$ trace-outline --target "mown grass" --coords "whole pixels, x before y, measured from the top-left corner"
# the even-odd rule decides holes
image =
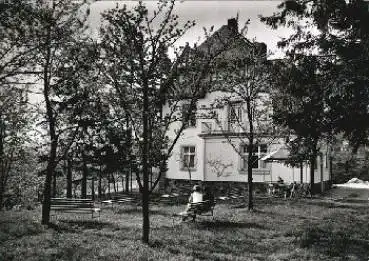
[[[52,218],[52,225],[48,228],[40,225],[40,208],[30,211],[6,211],[0,213],[0,260],[135,260],[139,261],[154,260],[296,260],[369,260],[369,242],[368,203],[341,203],[316,199],[310,200],[288,201],[279,199],[265,200],[258,199],[255,203],[255,211],[251,212],[230,203],[217,204],[215,211],[215,218],[207,217],[200,217],[197,222],[182,222],[177,218],[173,218],[171,214],[180,212],[184,206],[152,205],[150,246],[141,243],[141,211],[139,207],[121,206],[112,209],[104,207],[99,220],[92,220],[89,215],[75,216],[71,214],[59,214],[57,219]]]

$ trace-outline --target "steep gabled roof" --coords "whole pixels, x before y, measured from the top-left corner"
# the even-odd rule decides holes
[[[189,76],[191,71],[198,72],[199,68],[206,68],[203,64],[211,63],[212,69],[209,69],[201,83],[203,85],[200,89],[199,97],[203,97],[205,93],[216,86],[211,81],[211,74],[216,70],[221,69],[224,64],[230,64],[235,63],[239,64],[244,63],[248,63],[251,59],[254,63],[256,59],[259,63],[266,62],[266,56],[267,48],[265,43],[251,42],[240,33],[238,29],[238,21],[234,18],[229,19],[227,24],[222,26],[205,40],[201,45],[191,48],[188,44],[183,47],[181,54],[178,60],[178,77],[175,88],[171,89],[172,93],[169,96],[182,98],[191,97],[192,92],[190,88],[191,84],[187,81],[193,80]]]
[[[236,60],[241,60],[256,56],[262,58],[262,57],[266,58],[266,47],[265,43],[251,42],[238,31],[238,21],[234,18],[228,19],[227,25],[224,25],[205,40],[196,50],[207,55],[217,56],[219,59]]]

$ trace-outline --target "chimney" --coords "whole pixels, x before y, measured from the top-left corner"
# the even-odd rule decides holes
[[[238,22],[236,18],[230,18],[232,19],[228,19],[228,23],[227,25],[229,29],[233,32],[239,33],[238,32]]]

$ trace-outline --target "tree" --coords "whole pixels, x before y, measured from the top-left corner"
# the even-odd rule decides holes
[[[262,17],[261,20],[273,28],[284,26],[292,27],[296,30],[291,36],[279,42],[279,46],[287,49],[287,55],[292,59],[289,63],[295,63],[299,61],[301,55],[317,55],[323,59],[326,66],[318,66],[321,74],[325,75],[324,81],[327,91],[325,103],[328,116],[331,120],[331,127],[335,133],[342,133],[352,144],[354,149],[358,149],[359,144],[367,144],[369,127],[367,124],[369,115],[368,113],[369,95],[368,91],[369,75],[368,63],[369,59],[368,45],[369,41],[369,31],[367,25],[369,21],[368,2],[360,0],[347,1],[341,0],[336,1],[322,0],[318,1],[288,0],[279,5],[280,11],[269,17]]]
[[[326,77],[324,68],[320,69],[324,64],[321,57],[311,56],[302,56],[296,65],[292,62],[287,66],[281,66],[281,62],[275,64],[277,72],[274,75],[274,90],[273,94],[274,106],[273,120],[277,125],[289,128],[295,138],[290,141],[291,157],[289,162],[301,162],[307,158],[310,165],[310,182],[313,193],[314,191],[314,170],[316,167],[316,160],[319,153],[322,142],[330,142],[332,134],[332,120],[329,113],[327,103],[329,90],[326,86]]]
[[[13,169],[24,156],[26,143],[31,141],[28,138],[27,132],[30,126],[31,113],[29,113],[29,108],[26,90],[16,88],[12,86],[1,84],[0,95],[0,210],[3,206],[3,198],[8,186],[8,182]]]
[[[0,18],[0,84],[8,84],[12,83],[14,85],[22,84],[23,79],[19,76],[30,73],[27,69],[30,64],[30,60],[35,49],[35,47],[29,44],[32,37],[29,30],[29,25],[33,23],[30,14],[32,7],[28,1],[16,0],[11,2],[9,1],[1,1],[0,6],[1,11]]]
[[[49,224],[50,212],[51,184],[57,166],[67,153],[76,136],[79,127],[78,124],[72,125],[64,125],[63,120],[65,116],[62,112],[69,111],[77,119],[84,107],[82,103],[86,101],[85,93],[81,87],[84,82],[88,81],[93,81],[94,77],[88,73],[93,60],[95,56],[93,46],[86,44],[85,24],[84,22],[86,17],[83,13],[84,9],[84,2],[60,0],[55,0],[51,1],[38,1],[32,5],[33,9],[30,14],[33,22],[29,30],[32,36],[30,44],[35,46],[34,63],[35,72],[38,77],[38,81],[42,84],[41,91],[44,101],[45,111],[43,112],[45,120],[42,124],[47,131],[48,141],[48,152],[46,158],[46,175],[44,187],[44,198],[42,210],[42,224]]]
[[[214,63],[214,69],[215,73],[213,81],[214,89],[224,91],[224,94],[215,101],[214,107],[221,105],[225,105],[229,106],[228,117],[228,122],[226,127],[216,116],[216,110],[212,111],[215,119],[223,134],[236,153],[242,158],[243,166],[247,171],[248,179],[248,209],[253,211],[253,168],[258,165],[260,158],[257,154],[258,148],[260,145],[262,150],[267,149],[268,144],[272,143],[276,136],[275,130],[272,124],[271,117],[272,110],[271,103],[269,66],[265,56],[266,49],[264,45],[259,43],[251,43],[237,32],[232,37],[235,39],[227,43],[227,47],[220,58]],[[246,51],[243,49],[247,46]]]
[[[25,76],[30,72],[28,71],[35,47],[30,45],[31,37],[29,29],[29,25],[33,23],[29,15],[32,9],[29,2],[20,0],[16,0],[11,3],[8,1],[4,1],[0,3],[0,7],[1,11],[0,16],[0,209],[3,205],[3,196],[7,188],[10,175],[14,174],[13,167],[17,166],[19,161],[24,155],[24,147],[29,140],[26,131],[30,127],[30,123],[32,118],[29,112],[30,107],[28,104],[28,92],[30,85]]]
[[[178,115],[178,105],[186,91],[187,100],[190,105],[185,117],[189,117],[201,92],[202,83],[210,64],[208,57],[204,58],[182,55],[177,55],[172,61],[168,57],[167,52],[175,43],[194,23],[189,21],[179,27],[178,16],[173,13],[174,1],[161,1],[158,5],[158,9],[151,14],[141,1],[133,10],[128,10],[126,6],[116,8],[103,13],[103,20],[105,24],[101,29],[101,39],[102,55],[101,66],[105,68],[105,76],[104,83],[114,93],[119,105],[123,110],[128,121],[134,137],[133,148],[130,152],[132,160],[137,159],[138,169],[142,169],[142,178],[139,172],[136,176],[142,195],[143,221],[143,242],[148,243],[150,227],[149,218],[149,195],[157,185],[162,174],[165,170],[166,162],[186,125],[182,124],[173,140],[169,140],[166,134],[169,127],[174,121],[181,121]],[[189,76],[186,80],[188,84],[185,91],[179,80],[179,67],[186,67]],[[159,169],[159,174],[149,189],[149,176],[153,167]],[[162,107],[165,102],[169,108],[168,112],[163,116]]]

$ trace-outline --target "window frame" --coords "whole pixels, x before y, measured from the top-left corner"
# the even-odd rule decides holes
[[[259,143],[261,144],[254,144],[254,151],[256,147],[257,149],[257,153],[253,152],[253,156],[256,156],[258,160],[256,161],[257,163],[257,168],[254,167],[251,169],[256,170],[263,170],[268,169],[267,166],[267,162],[260,159],[264,156],[267,155],[268,151],[268,145],[264,143]],[[243,171],[247,171],[248,163],[247,161],[248,159],[247,144],[241,144],[240,149],[241,158],[240,161],[240,170]],[[261,149],[265,146],[265,150]]]
[[[228,114],[227,112],[228,121],[229,125],[236,123],[237,123],[241,124],[242,122],[243,113],[242,106],[243,103],[241,102],[230,102],[228,106]],[[234,117],[232,117],[230,116],[234,113]],[[232,112],[233,110],[233,113]]]
[[[194,145],[182,145],[180,148],[180,169],[183,170],[189,170],[193,171],[196,170],[196,151],[197,153],[196,146]],[[193,156],[193,166],[185,166],[185,161],[186,163],[185,157],[189,157],[189,161],[191,162],[190,158]],[[185,153],[185,148],[188,148],[188,151],[186,152]],[[192,153],[191,148],[194,148]]]

